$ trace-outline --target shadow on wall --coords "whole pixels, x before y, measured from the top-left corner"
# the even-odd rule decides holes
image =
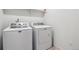
[[[3,50],[3,31],[1,27],[0,38],[0,50]]]
[[[3,50],[3,37],[1,35],[1,49],[0,50]]]
[[[52,30],[52,46],[54,46],[54,30]]]
[[[0,30],[0,50],[3,50],[3,39],[2,34],[2,30]]]

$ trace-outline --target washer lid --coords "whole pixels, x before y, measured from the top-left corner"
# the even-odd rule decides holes
[[[33,26],[34,29],[38,29],[47,28],[52,28],[52,26],[44,25],[36,25],[38,26]]]
[[[21,28],[11,28],[9,27],[3,30],[4,31],[14,31],[25,30],[31,30],[29,29],[33,30],[32,29],[31,27]]]

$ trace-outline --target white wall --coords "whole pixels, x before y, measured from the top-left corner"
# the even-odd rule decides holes
[[[79,10],[76,10],[72,9],[74,10],[70,9],[72,10],[67,9],[63,10],[65,9],[48,9],[45,17],[47,24],[51,25],[52,27],[53,25],[54,35],[54,44],[57,48],[64,49],[79,49]]]

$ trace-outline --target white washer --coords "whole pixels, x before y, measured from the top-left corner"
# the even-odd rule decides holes
[[[3,49],[6,50],[32,50],[32,28],[28,26],[29,27],[23,28],[11,28],[9,27],[3,31]]]
[[[37,24],[39,25],[36,24],[32,26],[33,28],[33,35],[34,45],[34,49],[37,50],[45,50],[51,47],[52,47],[52,32],[51,34],[52,27],[47,25],[43,25]],[[42,23],[41,22],[41,24],[42,24]]]

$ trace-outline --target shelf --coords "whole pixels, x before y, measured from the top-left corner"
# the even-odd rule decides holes
[[[39,17],[43,17],[45,13],[45,9],[3,9],[3,14],[9,15],[22,16],[30,16]]]

